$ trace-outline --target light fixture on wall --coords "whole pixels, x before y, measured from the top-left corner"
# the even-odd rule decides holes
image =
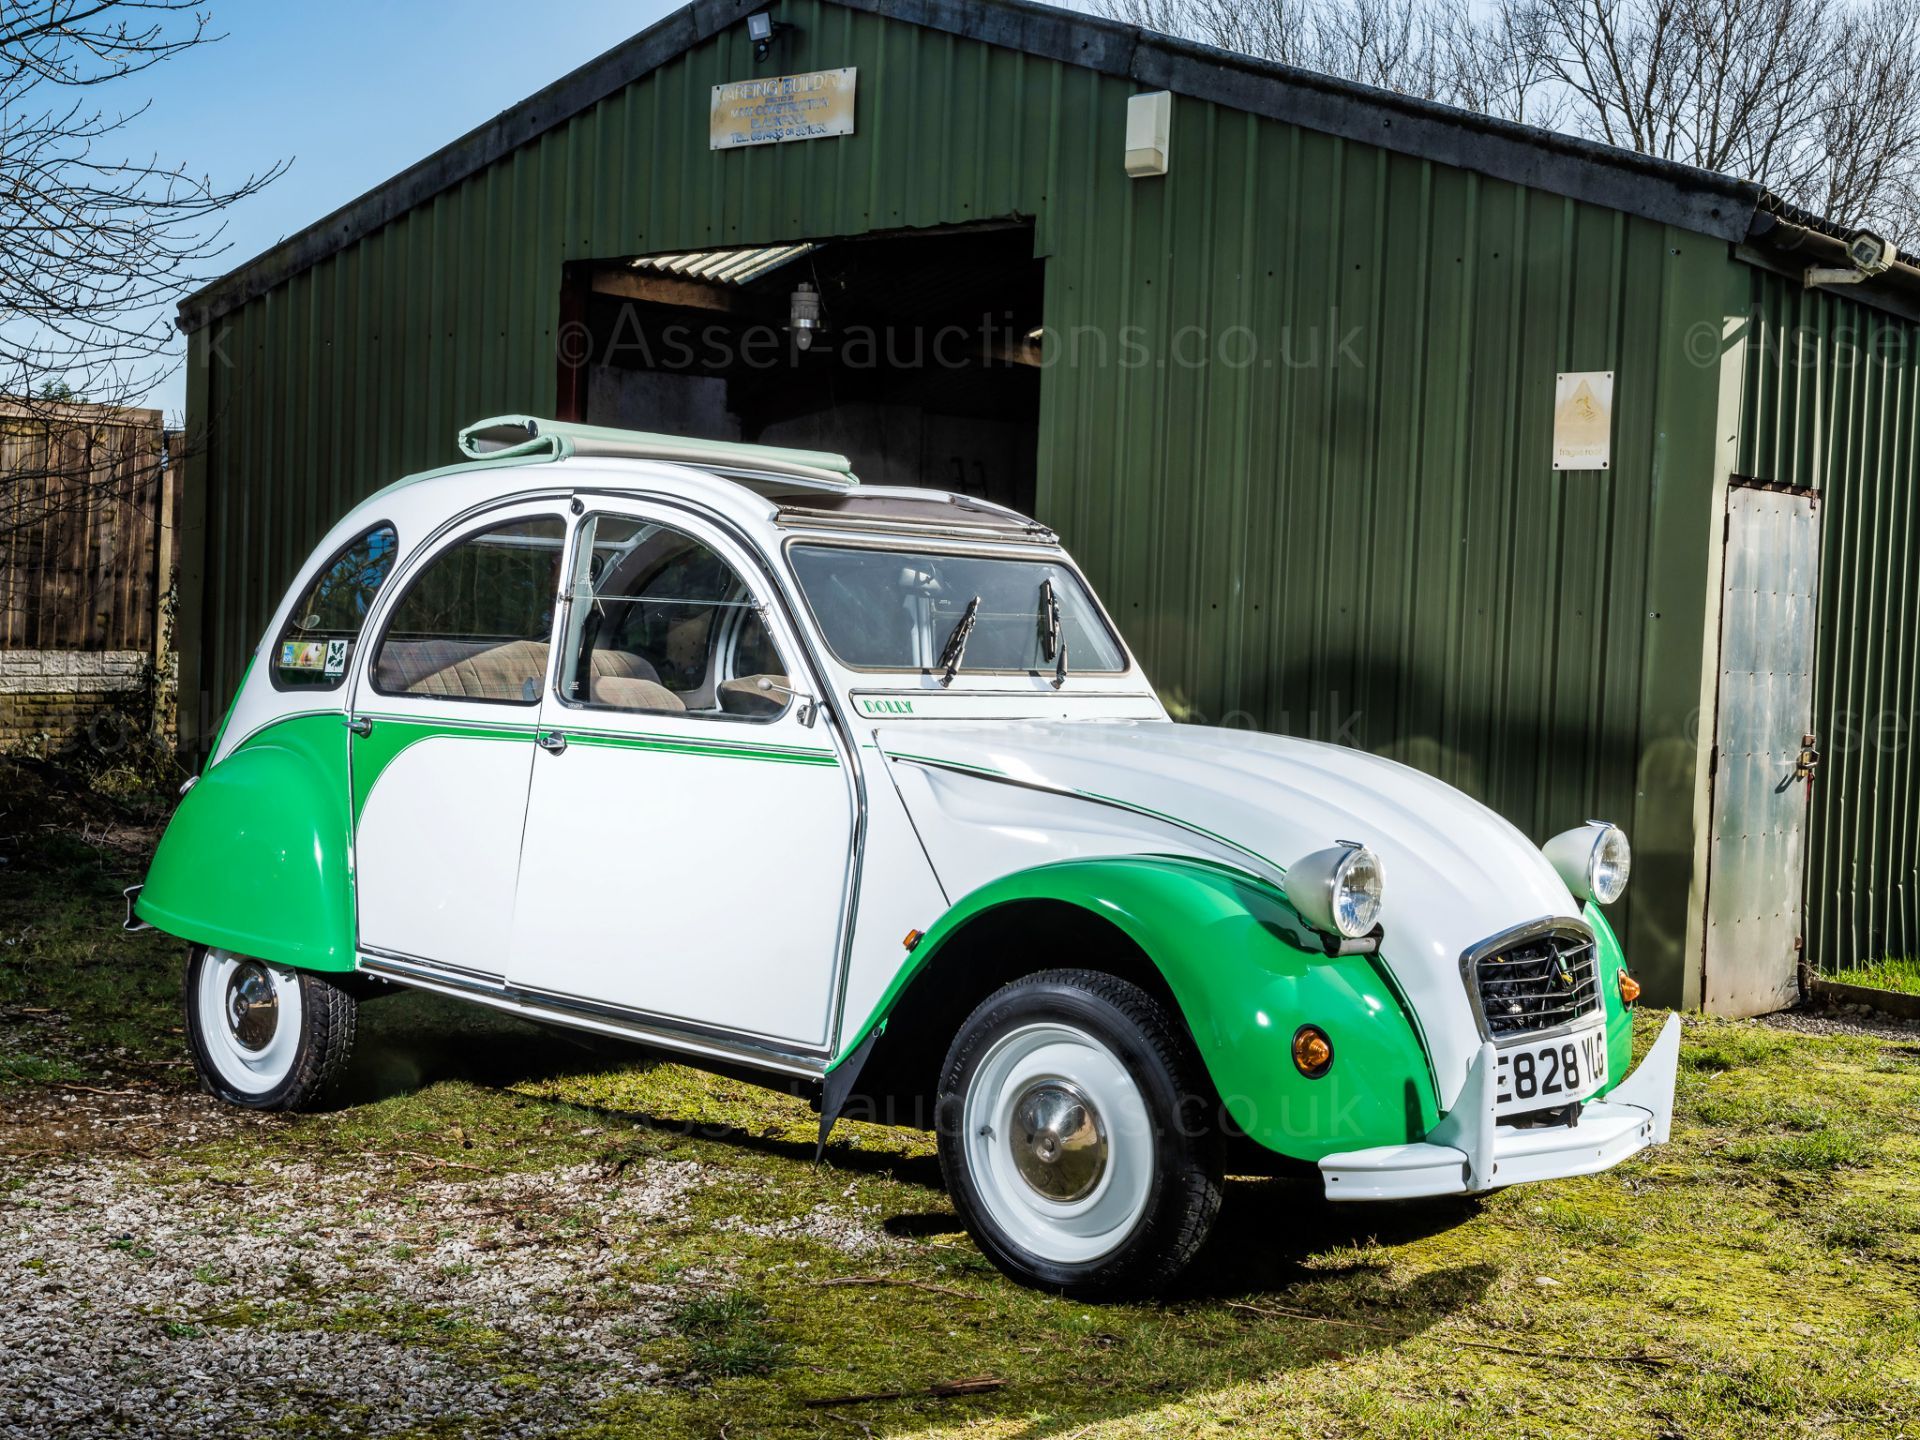
[[[816,337],[826,329],[821,295],[810,282],[801,281],[793,292],[790,300],[789,325],[796,346],[803,351],[811,349]]]
[[[755,62],[763,62],[769,57],[773,43],[780,34],[794,28],[790,23],[774,20],[769,12],[761,11],[750,14],[747,19],[748,33],[754,47]]]

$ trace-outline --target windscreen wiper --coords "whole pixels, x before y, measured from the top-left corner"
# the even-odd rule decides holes
[[[1055,664],[1054,688],[1061,688],[1064,684],[1067,672],[1067,648],[1061,637],[1061,623],[1060,608],[1054,583],[1050,577],[1042,581],[1039,614],[1043,658],[1053,660]]]
[[[963,614],[949,634],[943,646],[938,663],[942,671],[941,684],[949,687],[955,678],[969,638],[976,622],[981,604],[981,597],[976,595],[969,602]]]

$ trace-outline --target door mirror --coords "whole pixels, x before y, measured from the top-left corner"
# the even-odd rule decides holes
[[[767,676],[760,676],[755,683],[755,689],[797,704],[797,717],[802,725],[811,728],[816,722],[818,704],[815,697],[779,683]]]

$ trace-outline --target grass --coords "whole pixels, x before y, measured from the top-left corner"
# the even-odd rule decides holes
[[[1920,957],[1885,958],[1874,963],[1836,972],[1828,978],[1848,984],[1912,994],[1920,994]]]
[[[812,1162],[815,1116],[800,1099],[621,1052],[593,1050],[450,1003],[409,996],[367,1006],[365,1059],[350,1104],[178,1144],[155,1184],[201,1175],[241,1191],[294,1163],[341,1175],[390,1162],[402,1202],[420,1187],[595,1164],[610,1195],[652,1161],[691,1162],[701,1179],[672,1217],[605,1232],[613,1279],[667,1295],[660,1325],[635,1335],[633,1356],[665,1378],[596,1400],[556,1431],[585,1440],[894,1435],[1093,1440],[1103,1437],[1272,1435],[1869,1436],[1915,1433],[1920,1392],[1920,1047],[1690,1017],[1673,1144],[1610,1172],[1459,1201],[1336,1209],[1296,1180],[1234,1180],[1216,1241],[1178,1290],[1155,1301],[1089,1307],[1015,1287],[997,1275],[957,1226],[927,1136],[858,1124],[841,1128],[824,1165]],[[118,933],[118,895],[138,857],[54,835],[14,845],[0,874],[0,1116],[11,1102],[63,1084],[181,1089],[177,947],[159,937]],[[545,1383],[537,1365],[449,1314],[383,1306],[356,1292],[252,1298],[210,1270],[196,1310],[168,1316],[180,1337],[235,1326],[315,1325],[433,1347],[517,1394]],[[417,1255],[451,1224],[421,1203],[401,1232],[365,1236],[367,1255]],[[576,1238],[595,1214],[530,1212],[515,1219],[528,1246]],[[630,1304],[617,1286],[569,1298],[576,1316]],[[1005,1382],[977,1393],[941,1394],[940,1384],[980,1376]],[[0,1156],[0,1188],[39,1161]],[[289,1429],[308,1423],[290,1398]]]

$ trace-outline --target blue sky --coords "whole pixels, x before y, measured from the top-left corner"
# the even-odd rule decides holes
[[[567,0],[566,4],[532,5],[511,0],[290,3],[286,0],[210,0],[215,30],[228,38],[168,62],[98,96],[104,104],[129,110],[150,97],[153,107],[126,136],[126,147],[229,184],[287,157],[295,161],[290,174],[233,211],[226,233],[232,247],[216,264],[221,271],[238,265],[660,18],[675,6],[664,0]],[[177,371],[147,399],[176,418],[184,409],[184,377]]]

